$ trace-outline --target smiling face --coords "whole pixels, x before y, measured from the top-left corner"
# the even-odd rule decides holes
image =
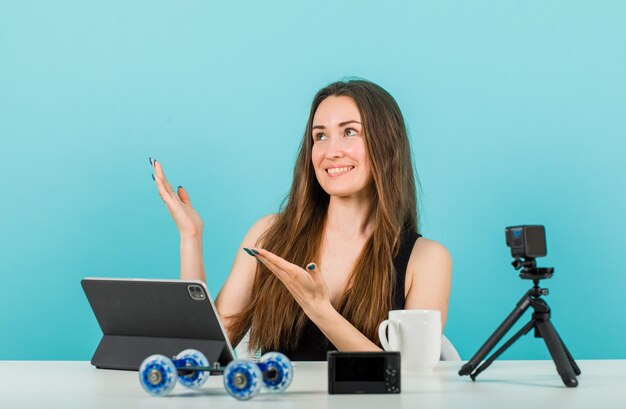
[[[312,162],[318,182],[327,194],[333,196],[346,197],[365,193],[372,183],[372,175],[364,138],[362,120],[357,105],[351,97],[345,96],[329,96],[320,103],[315,113],[312,124],[312,136],[313,140],[312,157]]]

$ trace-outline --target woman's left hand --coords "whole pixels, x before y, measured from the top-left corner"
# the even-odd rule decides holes
[[[330,300],[329,291],[321,272],[315,263],[309,263],[305,269],[289,262],[278,256],[266,250],[260,249],[246,250],[250,255],[254,256],[260,261],[281,280],[307,315],[313,312],[318,312],[331,304]]]

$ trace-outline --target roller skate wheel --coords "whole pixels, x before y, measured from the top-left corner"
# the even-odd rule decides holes
[[[164,396],[171,392],[175,385],[177,377],[177,371],[173,362],[168,358],[162,355],[152,355],[145,359],[142,363],[139,370],[139,377],[140,383],[146,392],[154,396]]]
[[[236,360],[229,363],[224,370],[223,378],[226,391],[232,396],[239,400],[247,400],[258,394],[261,388],[263,380],[263,374],[257,365],[253,362],[242,360]]]
[[[293,366],[290,360],[284,354],[276,352],[269,352],[262,356],[259,361],[259,365],[263,368],[263,380],[265,388],[272,392],[281,392],[288,388],[293,379]]]
[[[185,373],[184,371],[184,367],[179,367],[178,380],[183,386],[194,389],[200,388],[208,379],[210,374],[208,371],[192,371]],[[185,362],[184,366],[200,366],[209,367],[209,361],[202,352],[192,349],[188,349],[181,352],[176,356],[175,360],[184,360]]]

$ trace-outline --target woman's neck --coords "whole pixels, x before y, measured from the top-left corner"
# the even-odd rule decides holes
[[[373,227],[373,223],[371,211],[371,200],[364,199],[363,197],[343,197],[331,196],[328,207],[326,225],[326,230],[333,233],[348,239],[371,235]]]

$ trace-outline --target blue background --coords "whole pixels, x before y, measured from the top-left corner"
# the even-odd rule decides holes
[[[346,76],[361,76],[384,86],[399,102],[409,127],[421,185],[422,223],[424,235],[447,245],[455,261],[447,334],[467,360],[514,306],[531,283],[518,279],[504,240],[504,226],[518,224],[546,224],[549,254],[540,264],[557,268],[554,278],[547,282],[554,323],[576,358],[626,358],[624,243],[626,196],[624,187],[626,135],[626,3],[621,1],[435,1],[425,2],[333,1],[293,2],[25,1],[0,0],[0,359],[90,359],[101,334],[79,284],[84,276],[178,278],[178,233],[159,197],[150,176],[149,155],[161,160],[173,185],[184,184],[206,224],[204,247],[209,289],[215,296],[225,280],[242,236],[257,218],[277,210],[290,185],[293,162],[314,93],[323,85]],[[515,344],[503,359],[549,358],[544,344],[529,335]]]

